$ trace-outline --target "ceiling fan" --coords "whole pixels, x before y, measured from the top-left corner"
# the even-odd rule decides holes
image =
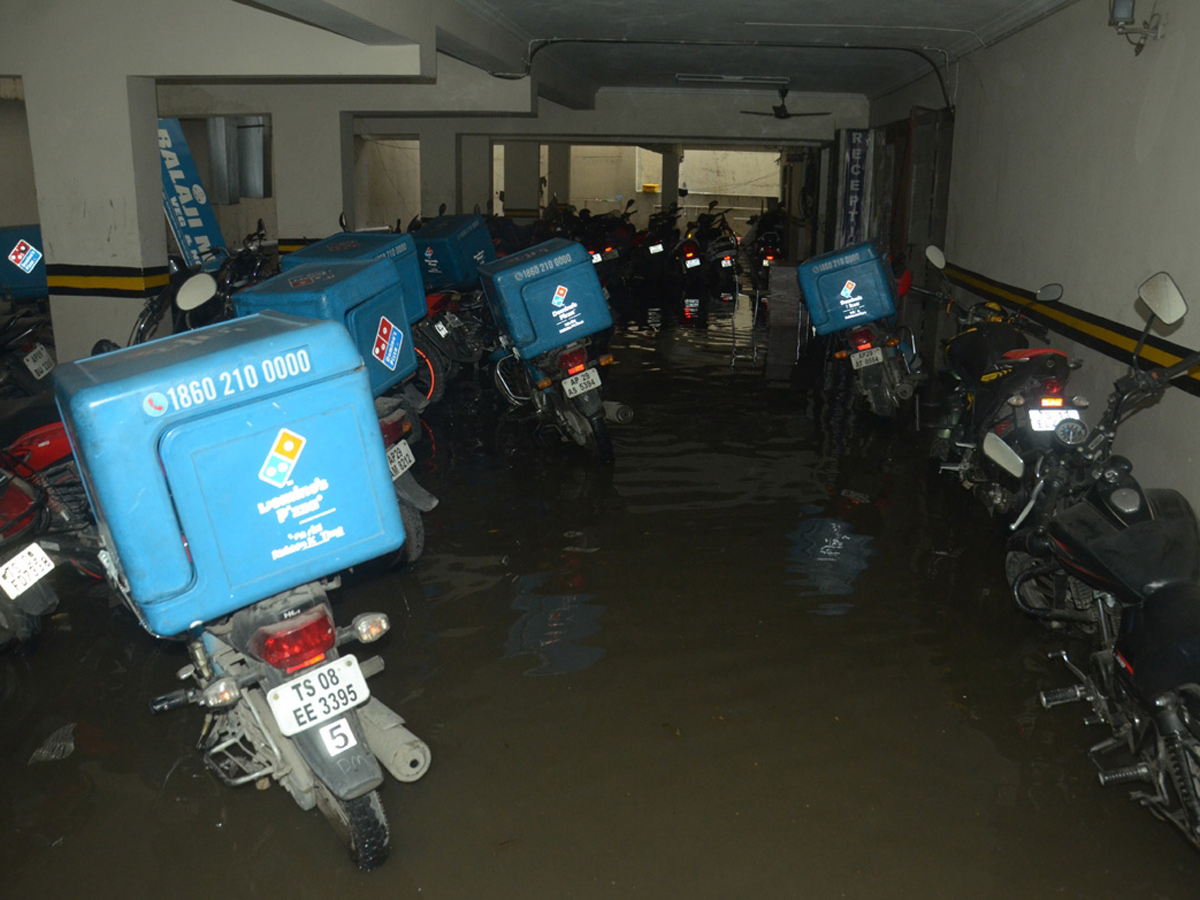
[[[742,114],[769,116],[779,119],[787,119],[793,117],[820,116],[830,115],[830,112],[810,112],[792,113],[788,111],[785,102],[788,91],[787,87],[779,88],[780,104],[772,106],[772,112],[741,110]]]

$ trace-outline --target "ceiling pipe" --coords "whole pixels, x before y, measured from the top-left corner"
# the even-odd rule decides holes
[[[945,80],[935,61],[923,50],[906,47],[859,44],[800,43],[741,40],[631,39],[625,38],[555,38],[534,39],[529,42],[529,52],[523,72],[517,73],[488,72],[495,77],[515,80],[530,76],[534,56],[547,47],[568,43],[582,43],[643,46],[648,45],[700,47],[753,47],[769,49],[816,49],[886,51],[911,53],[925,61],[937,78],[947,111],[953,118],[954,106],[950,99]]]

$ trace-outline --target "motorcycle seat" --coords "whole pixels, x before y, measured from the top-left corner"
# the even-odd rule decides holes
[[[1066,354],[1062,351],[1052,347],[1040,347],[1036,348],[1023,348],[1006,351],[1003,356],[1010,359],[1027,359],[1050,355],[1058,355],[1065,358]]]

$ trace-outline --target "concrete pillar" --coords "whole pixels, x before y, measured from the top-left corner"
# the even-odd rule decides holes
[[[548,145],[548,159],[546,201],[547,205],[553,202],[561,204],[566,204],[570,202],[571,192],[571,145],[563,142],[555,142]]]
[[[662,208],[666,209],[679,201],[679,179],[680,165],[684,152],[682,144],[676,144],[669,147],[662,155],[662,171],[661,200]]]
[[[280,244],[303,239],[321,239],[339,231],[339,217],[345,214],[348,226],[354,229],[356,216],[353,177],[354,162],[352,122],[349,115],[328,111],[318,114],[301,102],[277,106],[272,112],[274,183]]]
[[[154,79],[118,76],[84,78],[37,76],[24,78],[30,144],[34,160],[38,205],[58,360],[65,361],[89,355],[92,344],[101,337],[124,343],[146,296],[156,293],[166,281],[167,242],[163,208],[157,133],[157,110]]]
[[[510,141],[504,143],[504,214],[519,220],[531,220],[537,218],[540,212],[540,144],[535,141]]]
[[[458,202],[457,163],[457,146],[456,135],[450,127],[430,128],[421,129],[419,141],[421,194],[421,215],[426,216],[436,216],[444,203],[447,213],[454,211]]]
[[[461,213],[472,213],[477,206],[481,213],[488,214],[493,195],[492,173],[493,167],[491,138],[487,135],[459,134],[457,141],[457,171],[458,178],[457,211]]]

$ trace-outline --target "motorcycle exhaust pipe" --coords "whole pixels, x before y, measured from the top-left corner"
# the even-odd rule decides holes
[[[619,402],[605,400],[603,403],[605,418],[608,422],[625,425],[632,422],[634,417],[634,412],[631,407]]]
[[[428,746],[404,726],[404,721],[398,714],[373,697],[357,710],[369,748],[385,768],[400,782],[411,782],[423,777],[431,762],[431,753]]]

